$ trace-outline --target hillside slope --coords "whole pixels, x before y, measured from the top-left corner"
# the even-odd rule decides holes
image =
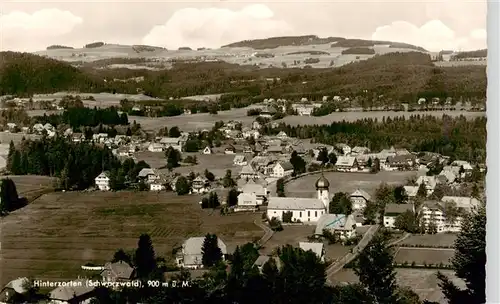
[[[321,38],[315,35],[306,35],[304,36],[292,36],[274,37],[263,39],[246,40],[232,43],[221,47],[221,48],[236,47],[246,47],[256,49],[273,49],[282,46],[291,46],[323,44],[332,43],[331,47],[342,47],[346,48],[361,47],[368,47],[378,45],[388,45],[392,48],[405,48],[424,52],[428,52],[424,48],[409,44],[397,42],[365,40],[361,39],[350,39],[339,37],[333,37]]]

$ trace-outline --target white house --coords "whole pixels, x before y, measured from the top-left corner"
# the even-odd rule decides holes
[[[238,196],[238,200],[237,205],[234,209],[234,211],[254,211],[258,210],[259,205],[257,201],[257,197],[255,193],[240,193]]]
[[[276,136],[278,138],[282,140],[286,140],[288,137],[286,133],[284,131],[280,131]]]
[[[154,181],[149,183],[150,189],[150,191],[162,191],[166,189],[166,185],[165,187],[166,182],[165,182],[160,179]]]
[[[435,188],[437,184],[437,181],[435,176],[419,176],[416,182],[416,183],[419,187],[423,182],[425,186],[427,191],[427,195],[431,195],[434,191]]]
[[[110,181],[109,174],[108,172],[102,172],[102,173],[98,175],[95,179],[95,183],[99,190],[104,191],[108,191],[110,190],[109,181]]]
[[[329,203],[329,181],[322,175],[316,182],[315,184],[317,192],[317,198],[305,198],[283,197],[270,197],[267,209],[267,217],[270,219],[275,218],[278,220],[283,221],[283,217],[286,213],[290,212],[292,216],[290,221],[295,222],[299,221],[303,223],[312,224],[317,222],[322,215],[328,213]]]
[[[272,177],[281,178],[283,177],[292,175],[292,174],[294,170],[293,165],[289,162],[277,162],[274,166],[271,175]]]
[[[205,237],[191,237],[184,242],[182,246],[181,253],[177,256],[176,261],[178,266],[190,269],[196,269],[203,268],[202,259],[203,255],[202,251],[202,247],[205,239]],[[226,244],[219,238],[217,238],[218,246],[221,250],[223,255],[223,260],[228,253]]]
[[[300,248],[305,251],[310,251],[316,254],[316,255],[320,260],[322,262],[326,261],[324,257],[325,255],[324,243],[306,242],[299,242],[299,248]]]
[[[247,161],[244,155],[236,155],[234,159],[233,160],[233,164],[239,166],[243,166],[247,165]]]
[[[356,234],[356,221],[353,215],[335,214],[324,214],[319,220],[316,226],[315,231],[315,235],[322,235],[324,229],[326,229],[333,233],[338,235],[342,240],[348,239],[354,237]]]
[[[179,151],[182,151],[184,140],[183,142],[182,137],[164,137],[160,139],[160,144],[164,146],[165,149],[168,149],[170,147]]]
[[[207,146],[203,149],[202,154],[203,154],[207,155],[212,154],[212,149],[208,146]]]
[[[352,209],[357,211],[362,210],[366,207],[367,202],[371,200],[371,196],[365,191],[360,189],[358,189],[349,195],[352,202]]]
[[[350,154],[352,151],[351,147],[349,145],[341,143],[338,144],[334,146],[339,150],[342,151],[343,154],[346,155]]]
[[[412,204],[392,204],[390,203],[385,206],[383,221],[383,225],[388,228],[395,228],[395,222],[397,217],[402,214],[408,211],[410,211],[415,212],[414,205]]]
[[[249,179],[258,178],[258,174],[253,168],[251,165],[246,165],[244,166],[243,166],[240,172],[240,175],[239,175],[241,179]]]
[[[163,152],[164,147],[163,146],[162,144],[158,143],[151,143],[148,147],[148,151],[153,152]]]
[[[200,194],[208,192],[210,187],[209,188],[208,180],[205,178],[201,176],[199,176],[195,178],[192,183],[192,192],[195,193],[200,193]]]
[[[265,184],[257,183],[252,179],[253,180],[249,180],[246,184],[241,187],[241,192],[246,193],[254,193],[256,196],[257,203],[258,205],[262,205],[267,199],[267,187]]]

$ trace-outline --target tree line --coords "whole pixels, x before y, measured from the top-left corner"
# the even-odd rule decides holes
[[[303,139],[311,139],[315,142],[334,146],[338,143],[345,143],[351,146],[364,146],[373,151],[378,151],[392,147],[408,149],[410,151],[418,151],[435,152],[455,159],[466,160],[475,163],[484,163],[486,158],[486,117],[481,117],[469,119],[463,116],[453,117],[446,115],[440,117],[430,116],[412,115],[408,117],[400,117],[376,119],[370,118],[349,122],[334,122],[329,125],[303,125],[295,126],[280,124],[278,128],[271,129],[268,125],[262,129],[261,133],[274,135],[282,130],[291,137],[297,137]]]
[[[429,55],[417,52],[395,53],[377,55],[370,59],[336,68],[320,69],[289,69],[271,68],[261,69],[257,67],[236,65],[223,62],[174,63],[172,69],[159,71],[120,69],[115,71],[98,69],[88,67],[76,68],[66,63],[31,54],[10,52],[4,52],[0,54],[4,62],[0,71],[0,95],[14,94],[21,96],[29,96],[35,93],[48,93],[62,91],[100,92],[136,94],[138,90],[147,95],[165,99],[207,94],[231,93],[238,96],[236,103],[254,98],[277,98],[298,99],[305,97],[311,100],[320,100],[324,95],[362,96],[383,96],[392,103],[396,100],[415,103],[420,95],[443,97],[486,98],[486,78],[485,67],[477,66],[455,67],[438,67],[434,66]],[[145,81],[122,81],[143,75]],[[280,80],[270,82],[269,78]]]
[[[102,171],[119,172],[123,176],[126,174],[134,180],[142,167],[149,167],[146,163],[141,163],[138,165],[126,161],[122,164],[105,145],[103,147],[86,143],[74,143],[64,138],[57,137],[53,139],[48,139],[44,137],[40,140],[24,140],[17,146],[12,142],[10,143],[9,152],[7,160],[7,170],[15,175],[24,175],[31,174],[35,175],[54,176],[59,178],[59,188],[67,190],[82,190],[94,185],[94,180]]]
[[[113,107],[107,108],[97,108],[75,107],[67,109],[61,114],[53,114],[34,117],[35,122],[44,124],[49,123],[54,126],[57,126],[61,124],[67,124],[76,130],[82,126],[89,127],[94,127],[100,125],[129,125],[128,117],[126,113],[118,113],[117,109]]]

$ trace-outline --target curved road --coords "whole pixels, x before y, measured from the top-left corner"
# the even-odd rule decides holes
[[[330,279],[333,275],[342,269],[345,265],[353,260],[368,244],[379,229],[381,225],[372,225],[366,232],[363,237],[353,249],[350,253],[348,253],[338,261],[331,264],[326,270],[327,282],[331,284],[332,282]]]
[[[257,242],[261,247],[263,245],[273,236],[274,232],[273,230],[261,221],[259,220],[255,220],[254,223],[256,225],[262,229],[265,233],[263,237]]]

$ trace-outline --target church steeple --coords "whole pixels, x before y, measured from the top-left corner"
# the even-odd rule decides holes
[[[324,205],[327,212],[328,214],[329,204],[329,188],[330,184],[328,180],[325,177],[322,170],[322,172],[320,178],[316,181],[315,186],[317,191],[317,195],[318,199],[322,201]]]

